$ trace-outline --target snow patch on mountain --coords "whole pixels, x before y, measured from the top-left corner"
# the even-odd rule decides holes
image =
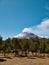
[[[14,37],[17,38],[23,38],[21,39],[26,38],[27,38],[34,37],[32,38],[38,37],[30,31],[32,30],[28,28],[24,28],[24,30],[19,34]]]

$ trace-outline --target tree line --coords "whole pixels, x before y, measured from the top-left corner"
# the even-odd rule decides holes
[[[24,39],[12,38],[13,39],[9,38],[5,40],[2,39],[2,36],[0,36],[0,53],[3,53],[5,57],[7,53],[14,53],[16,57],[17,56],[21,56],[19,55],[23,56],[25,56],[26,58],[27,54],[29,54],[30,51],[33,55],[34,52],[37,56],[37,53],[43,54],[41,53],[45,54],[45,53],[49,54],[49,39],[45,38],[37,38],[39,37],[34,38]],[[20,53],[21,53],[21,54],[20,55]],[[25,55],[23,55],[23,54],[24,54]]]

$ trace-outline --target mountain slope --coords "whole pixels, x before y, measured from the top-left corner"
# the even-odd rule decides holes
[[[15,38],[24,39],[25,38],[29,38],[31,37],[34,38],[38,36],[30,32],[23,32],[19,34],[14,37]]]

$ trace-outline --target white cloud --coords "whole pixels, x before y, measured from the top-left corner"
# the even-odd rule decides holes
[[[26,32],[30,33],[31,32],[31,28],[24,28],[22,32]]]
[[[49,27],[49,19],[46,19],[48,20],[44,20],[43,23],[42,21],[40,25],[37,26],[41,28],[45,28]]]
[[[37,34],[38,36],[45,37],[49,37],[49,19],[45,19],[47,20],[44,20],[38,25],[31,27],[33,33]]]

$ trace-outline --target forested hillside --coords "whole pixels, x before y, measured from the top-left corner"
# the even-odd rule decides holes
[[[44,38],[40,38],[36,37],[37,38],[24,39],[13,38],[11,39],[9,38],[5,40],[4,41],[0,35],[0,53],[3,53],[5,57],[7,53],[15,53],[15,57],[16,56],[22,55],[21,56],[24,54],[24,56],[28,56],[26,55],[29,54],[30,51],[33,55],[34,52],[37,56],[37,53],[41,53],[39,54],[43,53],[45,56],[45,53],[49,54],[49,39]],[[21,51],[21,54],[20,53]]]

